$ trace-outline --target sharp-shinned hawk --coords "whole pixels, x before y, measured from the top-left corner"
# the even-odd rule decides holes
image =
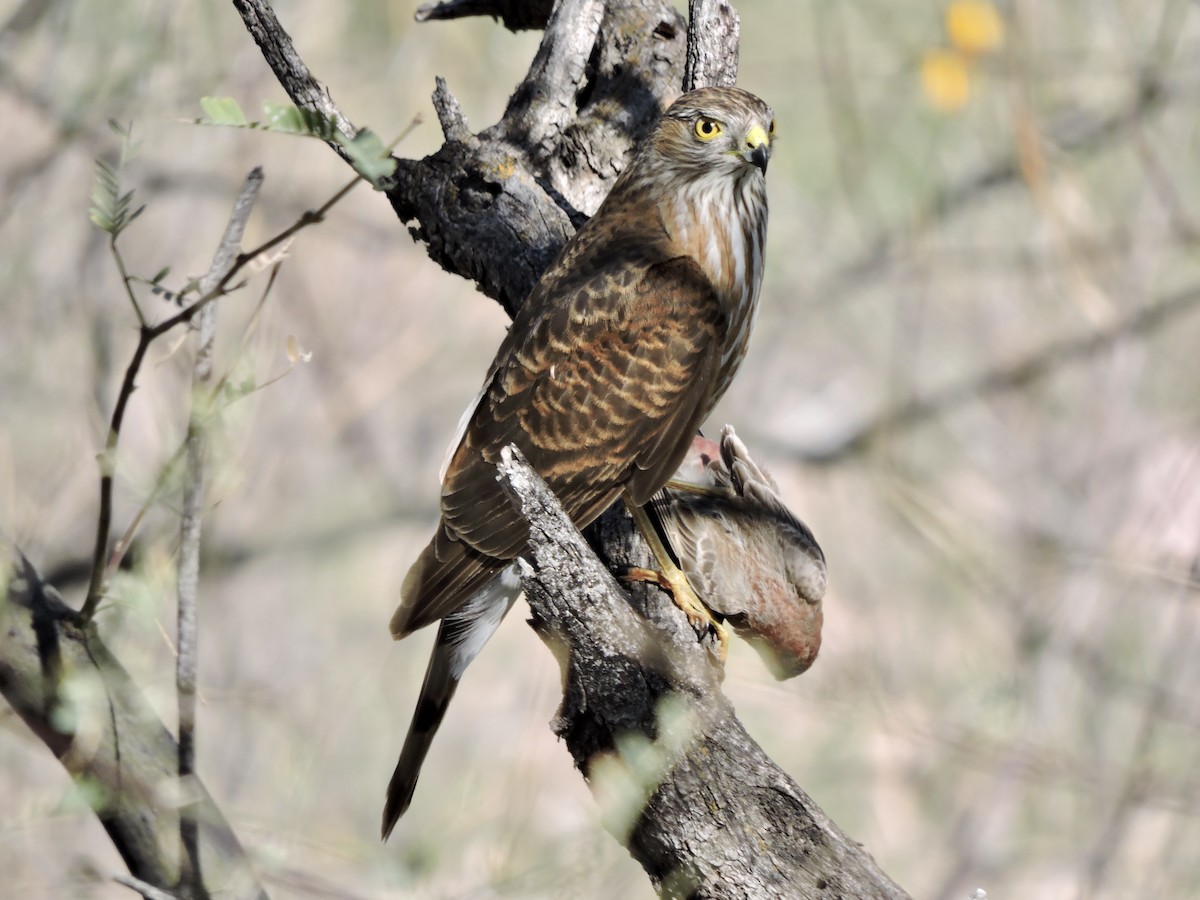
[[[767,213],[765,177],[774,131],[773,110],[744,89],[704,88],[684,95],[669,108],[618,179],[595,215],[574,235],[517,312],[474,405],[467,411],[442,478],[441,520],[434,536],[406,576],[391,629],[397,639],[440,619],[441,623],[410,730],[390,785],[382,824],[385,838],[409,804],[421,764],[465,667],[491,636],[521,590],[512,563],[526,549],[529,528],[497,482],[495,465],[504,446],[515,443],[579,527],[587,526],[620,496],[639,507],[668,481],[684,457],[696,431],[727,388],[745,353],[761,282]]]

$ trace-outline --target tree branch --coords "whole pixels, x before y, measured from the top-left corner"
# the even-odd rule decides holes
[[[1151,303],[1108,325],[1087,333],[1058,340],[1016,362],[995,366],[885,411],[823,446],[786,449],[807,463],[832,464],[867,450],[877,441],[898,431],[917,426],[951,412],[969,402],[1023,387],[1065,366],[1086,360],[1110,348],[1122,339],[1152,332],[1200,305],[1200,285],[1195,285]]]
[[[594,211],[621,169],[630,150],[651,128],[667,102],[679,93],[685,49],[685,22],[667,0],[630,0],[606,5],[594,41],[579,41],[574,34],[575,20],[563,15],[546,33],[538,52],[539,69],[525,78],[500,122],[476,134],[471,133],[444,81],[439,80],[433,100],[447,141],[437,152],[422,160],[400,159],[388,199],[415,239],[425,242],[430,257],[448,271],[471,280],[512,314],[577,227]],[[296,55],[290,38],[263,0],[236,0],[235,4],[275,74],[298,106],[328,114],[328,96]],[[595,0],[563,0],[569,7],[594,16]],[[565,74],[580,80],[566,85],[554,81]],[[564,59],[567,52],[580,55],[586,65]]]
[[[110,654],[91,623],[69,608],[13,544],[0,540],[0,693],[68,771],[92,806],[132,874],[138,880],[172,893],[180,883],[179,848],[180,809],[186,807],[199,825],[198,843],[204,862],[204,882],[208,893],[240,897],[266,897],[238,839],[197,778],[182,784],[177,777],[178,746],[115,657]]]
[[[448,20],[467,17],[488,15],[500,19],[508,30],[515,31],[545,28],[553,6],[553,0],[443,0],[443,2],[425,4],[418,8],[414,16],[416,21]]]
[[[634,606],[571,523],[547,487],[514,448],[498,466],[500,481],[531,525],[530,549],[524,558],[523,582],[536,630],[554,650],[564,674],[564,699],[553,724],[595,792],[602,794],[616,781],[633,779],[636,789],[628,807],[605,819],[666,897],[814,897],[899,898],[908,896],[883,873],[865,850],[841,831],[787,774],[776,766],[746,732],[720,689],[722,669],[709,642],[699,643],[682,613],[657,590],[640,590]],[[622,561],[652,560],[623,510],[612,510],[589,532],[609,553],[618,548]],[[635,759],[647,757],[651,747],[663,760],[652,772],[639,771]]]
[[[740,36],[740,20],[736,11],[727,0],[689,0],[689,26],[686,65],[683,82],[684,90],[714,86],[736,85],[738,71]]]
[[[280,84],[298,107],[318,112],[335,124],[345,137],[352,138],[357,134],[357,130],[332,99],[328,91],[312,74],[296,50],[291,38],[283,28],[267,0],[234,0],[234,5],[241,16],[247,30],[256,42]],[[331,141],[329,145],[346,158],[338,146]]]
[[[215,301],[205,306],[198,316],[196,357],[193,364],[192,407],[185,444],[185,473],[180,521],[181,525],[178,576],[176,689],[178,706],[179,776],[183,784],[195,774],[196,689],[198,649],[197,607],[208,429],[213,406],[206,396],[208,383],[212,378],[217,306]],[[248,220],[263,181],[263,171],[256,167],[248,176],[236,201],[228,224],[209,270],[201,280],[199,290],[202,295],[212,290],[235,264]],[[182,881],[193,895],[198,895],[203,882],[198,837],[198,823],[187,811],[180,816],[181,858],[183,862]]]

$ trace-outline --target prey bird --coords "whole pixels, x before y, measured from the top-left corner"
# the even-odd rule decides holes
[[[437,620],[441,623],[410,728],[390,785],[381,828],[385,838],[408,807],[423,760],[466,666],[481,650],[521,591],[513,562],[528,546],[528,526],[495,480],[501,449],[513,443],[551,488],[577,527],[587,526],[621,496],[651,544],[675,600],[694,624],[710,624],[724,645],[725,635],[656,539],[641,506],[673,476],[703,421],[728,387],[745,354],[762,280],[767,211],[765,177],[775,132],[772,108],[751,93],[730,86],[687,92],[668,108],[593,216],[566,245],[517,312],[473,406],[465,414],[442,477],[441,518],[434,535],[405,578],[391,630],[397,640]]]
[[[777,679],[799,676],[813,664],[820,649],[826,576],[825,556],[809,528],[782,502],[776,482],[754,459],[730,426],[725,427],[719,444],[697,436],[683,464],[665,488],[650,501],[670,547],[689,582],[709,610],[724,617],[757,652]],[[657,581],[658,572],[641,572],[641,580]]]

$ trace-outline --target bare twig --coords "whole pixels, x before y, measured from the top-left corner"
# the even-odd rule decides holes
[[[126,369],[110,423],[105,449],[100,457],[101,471],[100,507],[89,588],[80,614],[86,619],[92,618],[102,598],[107,579],[119,559],[110,559],[108,549],[112,525],[114,476],[119,439],[128,403],[136,387],[136,380],[150,345],[158,338],[182,324],[188,324],[211,303],[228,292],[233,278],[250,263],[282,244],[304,228],[321,222],[332,207],[348,194],[363,179],[356,177],[348,182],[317,210],[306,211],[290,226],[252,250],[240,253],[222,243],[221,249],[232,255],[221,273],[210,272],[198,285],[199,298],[176,314],[155,325],[144,323],[140,326],[138,343]],[[415,120],[400,137],[406,136],[420,119]]]
[[[118,235],[113,233],[110,237],[110,249],[122,280],[125,291],[136,316],[140,327],[145,327],[147,323],[143,312],[133,291],[132,278],[128,271],[122,255],[118,246]]]
[[[151,489],[134,514],[125,530],[117,541],[108,557],[104,575],[104,583],[108,582],[119,568],[125,556],[128,552],[146,515],[169,483],[178,465],[184,457],[186,448],[186,438],[161,468]]]
[[[197,642],[197,605],[207,437],[212,405],[204,396],[204,389],[212,375],[217,303],[211,301],[198,316],[197,351],[193,367],[192,398],[193,404],[186,442],[178,583],[176,680],[179,724],[179,751],[178,770],[181,780],[188,781],[195,774],[195,733]],[[248,176],[236,202],[224,235],[208,272],[200,281],[200,293],[207,294],[235,265],[247,223],[263,181],[262,169],[256,167]],[[186,810],[180,817],[181,858],[183,862],[182,880],[191,893],[198,895],[203,882],[199,852],[198,823]]]
[[[112,519],[113,488],[117,446],[127,407],[135,386],[135,379],[151,342],[150,331],[145,325],[139,330],[139,341],[126,371],[110,423],[105,446],[99,458],[101,472],[100,505],[90,580],[81,614],[85,620],[91,620],[104,592],[108,545]]]
[[[113,881],[129,888],[148,900],[179,900],[175,895],[155,887],[146,882],[132,876],[118,874],[113,877]]]
[[[147,513],[169,483],[177,465],[184,459],[188,446],[187,436],[161,469],[153,486],[135,513],[125,531],[118,540],[109,556],[105,577],[106,581],[111,578],[129,549]],[[241,346],[234,358],[234,362],[241,359],[246,349],[250,333],[257,321],[269,293],[275,282],[282,260],[278,260],[271,266],[270,275],[243,335]],[[218,402],[228,382],[233,366],[231,365],[209,391],[206,400],[207,407],[215,414]],[[295,365],[257,386],[254,390],[262,390],[287,375]]]

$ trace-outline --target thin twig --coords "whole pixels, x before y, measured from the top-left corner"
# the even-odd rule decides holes
[[[139,326],[144,328],[147,323],[143,312],[132,289],[132,278],[128,272],[122,255],[117,244],[118,234],[112,234],[110,240],[110,249],[117,266],[128,298],[138,320]]]
[[[113,877],[113,881],[129,888],[138,893],[147,900],[179,900],[176,896],[137,878],[129,875],[118,874]]]
[[[100,508],[90,581],[85,601],[80,613],[84,620],[91,620],[102,597],[108,578],[115,569],[128,545],[124,538],[118,548],[121,554],[109,559],[108,548],[111,530],[116,452],[128,402],[136,386],[136,379],[150,345],[158,338],[180,325],[189,323],[212,302],[227,293],[232,280],[247,265],[284,242],[306,227],[321,222],[333,206],[340,201],[363,179],[356,175],[316,210],[306,211],[290,226],[254,249],[238,254],[225,272],[209,288],[207,278],[201,282],[199,289],[200,297],[178,313],[152,326],[143,320],[139,327],[139,340],[124,376],[110,424],[105,448],[100,458],[101,466]],[[403,141],[423,119],[417,115],[388,149]],[[123,262],[118,261],[124,279]]]
[[[178,581],[177,639],[178,647],[176,671],[179,723],[178,739],[179,745],[178,773],[181,780],[189,780],[195,773],[195,732],[198,630],[197,625],[197,607],[207,434],[213,407],[204,389],[212,377],[217,308],[214,301],[203,308],[198,321],[197,350],[193,368],[191,412],[186,443]],[[255,168],[248,176],[235,204],[227,227],[209,270],[200,283],[200,292],[206,296],[232,271],[240,256],[239,251],[247,223],[263,181],[262,168]],[[181,881],[197,896],[201,895],[203,880],[200,865],[198,822],[189,810],[181,810],[180,825],[181,851]]]
[[[112,519],[113,486],[118,441],[128,403],[135,387],[135,380],[150,344],[156,335],[144,324],[139,331],[139,340],[124,376],[110,424],[105,446],[99,458],[101,472],[100,505],[90,581],[85,601],[81,610],[81,616],[85,621],[91,619],[102,597],[105,581],[107,551]]]
[[[188,444],[186,438],[162,467],[151,490],[139,507],[125,531],[118,540],[109,556],[104,577],[107,582],[119,567],[148,511],[162,494],[177,466],[184,457]],[[240,347],[234,358],[235,363],[244,355],[250,330],[258,319],[268,294],[276,278],[279,266],[278,262],[272,267],[268,282],[253,313]],[[206,402],[209,409],[215,410],[217,402],[228,381],[233,368],[233,364],[208,391]],[[287,374],[288,370],[256,388],[262,389]]]
[[[186,447],[186,440],[176,450],[163,466],[150,492],[140,506],[122,535],[117,541],[108,557],[104,574],[104,583],[108,582],[119,568],[149,510],[156,502],[171,479],[176,467],[183,458]]]

